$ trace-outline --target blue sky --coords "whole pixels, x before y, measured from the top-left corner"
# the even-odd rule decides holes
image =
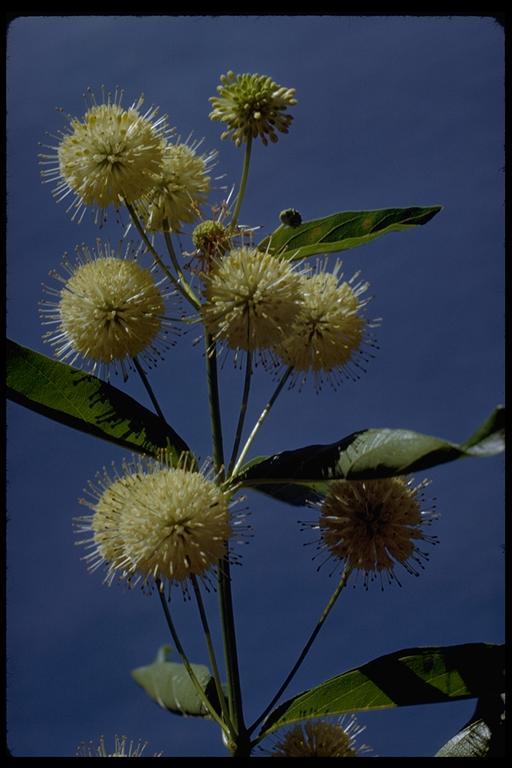
[[[70,221],[39,178],[37,143],[64,125],[55,107],[82,116],[84,88],[123,86],[128,104],[144,91],[147,105],[158,104],[182,136],[205,137],[204,148],[220,150],[217,172],[228,186],[239,181],[242,157],[231,142],[220,142],[221,126],[208,120],[209,102],[222,72],[261,72],[298,92],[290,134],[271,147],[256,146],[241,221],[266,233],[277,227],[279,210],[294,206],[308,219],[343,210],[441,204],[445,208],[430,223],[413,231],[390,235],[342,255],[347,275],[359,269],[371,285],[370,315],[384,317],[377,335],[380,350],[362,380],[316,394],[311,384],[284,394],[254,445],[253,455],[335,440],[365,427],[402,427],[462,442],[504,397],[504,30],[490,17],[93,17],[19,17],[9,28],[7,84],[8,178],[7,320],[10,337],[47,355],[37,314],[42,282],[76,244],[121,235],[113,218],[100,233],[88,215],[80,226]],[[226,753],[213,723],[175,717],[156,707],[130,679],[129,670],[149,662],[169,637],[156,598],[102,584],[100,574],[89,575],[74,543],[71,520],[82,511],[77,502],[86,483],[103,466],[126,456],[120,449],[68,429],[12,404],[8,408],[8,746],[14,756],[72,756],[80,741],[123,734],[150,742],[148,754],[217,756]],[[497,458],[445,464],[428,472],[441,517],[432,532],[441,539],[420,579],[404,576],[400,587],[347,590],[289,691],[291,695],[376,656],[409,646],[502,641],[504,629],[504,572],[503,461]],[[297,521],[314,515],[250,493],[248,500],[255,534],[233,576],[243,686],[249,722],[259,714],[290,667],[335,584],[326,569],[317,574]],[[471,716],[474,701],[363,714],[364,740],[379,755],[431,755]],[[190,333],[170,352],[151,380],[170,422],[202,458],[210,454],[203,358]],[[200,663],[207,659],[192,604],[176,601],[176,621],[191,659]],[[232,433],[242,382],[228,359],[221,374],[226,434]],[[272,379],[259,369],[247,421],[255,419],[273,388]],[[132,376],[125,390],[149,406],[141,384]],[[208,604],[213,623],[217,599],[211,595]]]

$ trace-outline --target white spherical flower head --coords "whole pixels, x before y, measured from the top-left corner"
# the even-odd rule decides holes
[[[273,343],[277,343],[297,315],[300,295],[300,277],[292,268],[288,261],[274,257],[270,253],[247,247],[232,250],[225,258],[220,258],[210,272],[204,275],[206,303],[203,307],[203,317],[210,332],[219,340],[224,340],[231,348],[253,350],[270,347]]]
[[[146,476],[138,483],[119,522],[119,531],[124,543],[125,560],[120,564],[128,571],[142,575],[146,579],[150,577],[181,582],[193,576],[199,576],[211,569],[226,552],[226,544],[231,532],[227,498],[219,487],[199,473],[180,469],[162,469]]]
[[[289,729],[285,734],[275,741],[274,747],[269,756],[273,757],[356,757],[371,750],[365,745],[357,748],[356,741],[357,736],[364,730],[364,726],[359,726],[355,717],[351,717],[347,723],[342,717],[337,724],[322,720],[312,720]]]
[[[422,490],[429,484],[426,480],[414,486],[413,480],[402,477],[387,478],[355,481],[341,480],[330,483],[328,494],[320,506],[320,517],[318,526],[321,536],[321,548],[329,550],[329,558],[344,561],[346,569],[363,571],[365,586],[378,575],[387,577],[388,583],[392,580],[398,581],[394,571],[397,565],[404,567],[410,574],[419,575],[418,567],[422,568],[422,560],[428,559],[428,555],[417,547],[417,542],[422,541],[433,544],[438,541],[435,537],[427,536],[422,528],[436,518],[434,511],[422,509]]]
[[[321,374],[325,373],[334,381],[341,376],[350,374],[351,366],[360,367],[355,358],[361,354],[360,348],[365,339],[366,325],[375,326],[376,320],[369,324],[362,311],[368,301],[360,298],[367,289],[368,283],[356,282],[358,273],[349,281],[343,281],[340,272],[341,262],[338,261],[332,274],[319,267],[314,275],[301,277],[301,306],[293,324],[289,326],[287,334],[273,347],[283,363],[300,373],[313,372],[316,381],[321,383]]]
[[[109,585],[117,578],[134,585],[140,582],[147,584],[154,580],[183,583],[190,578],[206,574],[226,553],[226,543],[231,536],[232,530],[228,498],[218,486],[201,472],[188,469],[185,465],[173,467],[155,462],[123,464],[123,474],[112,479],[106,471],[93,483],[89,483],[88,498],[80,501],[92,510],[92,515],[75,519],[75,528],[79,534],[87,533],[88,537],[76,542],[87,547],[91,551],[84,556],[91,571],[101,566],[106,566],[106,581]]]
[[[147,742],[138,741],[136,744],[133,740],[128,741],[126,736],[116,736],[114,738],[114,742],[111,752],[106,744],[104,736],[100,737],[98,745],[82,742],[79,746],[76,753],[76,757],[142,757],[144,751],[147,746]],[[153,755],[155,757],[159,757],[164,754],[160,752]]]
[[[82,246],[75,264],[63,263],[67,278],[57,273],[50,274],[64,285],[60,290],[46,288],[46,292],[59,298],[57,302],[43,301],[40,311],[44,323],[57,325],[56,330],[48,332],[44,338],[52,344],[59,359],[73,364],[79,357],[90,363],[93,371],[100,367],[119,366],[125,376],[125,362],[140,355],[151,365],[158,359],[168,343],[165,337],[168,322],[164,316],[166,295],[161,288],[161,282],[156,281],[153,272],[134,261],[139,252],[128,246],[124,258],[107,244],[98,243],[96,252]]]
[[[158,109],[152,107],[143,114],[139,111],[143,102],[143,96],[126,110],[121,105],[123,91],[116,91],[114,96],[103,94],[104,103],[97,104],[92,91],[87,91],[89,107],[81,120],[70,116],[67,131],[58,136],[58,146],[47,147],[56,153],[49,155],[40,155],[43,181],[56,182],[54,194],[58,202],[73,193],[74,199],[67,211],[72,211],[72,218],[82,218],[86,207],[91,206],[102,211],[111,205],[117,207],[123,203],[134,203],[153,186],[155,175],[160,172],[169,131],[165,117],[157,118]]]
[[[173,231],[179,232],[184,224],[194,222],[200,214],[200,206],[206,201],[210,188],[210,178],[208,174],[216,156],[215,151],[205,155],[196,154],[200,142],[190,146],[185,143],[170,144],[166,147],[161,169],[155,179],[151,190],[141,203],[140,209],[149,230],[160,231],[167,227]]]

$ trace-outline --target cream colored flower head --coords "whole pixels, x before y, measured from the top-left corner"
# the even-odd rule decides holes
[[[115,735],[114,740],[113,751],[110,751],[105,742],[104,736],[100,737],[98,745],[82,742],[77,749],[76,757],[142,757],[143,752],[147,746],[147,742],[138,741],[136,744],[133,740],[128,741],[126,736],[120,736]],[[153,754],[153,757],[162,757],[163,752]]]
[[[85,557],[91,571],[103,565],[107,570],[106,580],[110,585],[117,577],[133,583],[149,583],[153,580],[182,583],[192,577],[205,575],[226,554],[226,543],[233,533],[228,498],[219,486],[201,472],[190,469],[185,461],[178,468],[159,463],[137,460],[132,464],[124,464],[123,475],[112,478],[106,471],[87,489],[89,498],[81,500],[94,514],[76,519],[76,528],[79,533],[88,533],[89,537],[77,543],[86,545],[90,551]]]
[[[63,262],[64,276],[56,272],[49,273],[61,284],[60,288],[45,287],[45,292],[57,300],[42,302],[40,309],[43,325],[55,325],[54,330],[48,331],[44,337],[53,347],[56,355],[60,360],[73,364],[79,359],[85,361],[93,371],[119,367],[126,379],[126,369],[132,359],[139,356],[150,365],[155,364],[170,343],[166,338],[171,326],[164,316],[167,294],[162,287],[163,280],[157,281],[154,272],[141,266],[136,260],[142,254],[142,246],[136,249],[128,245],[123,254],[121,244],[117,250],[98,240],[96,250],[84,246],[77,248],[77,258],[74,264]]]
[[[270,77],[257,74],[245,74],[237,75],[230,71],[220,77],[221,85],[217,86],[218,96],[209,98],[213,108],[209,116],[213,121],[223,121],[228,127],[222,134],[221,139],[231,137],[237,146],[251,138],[259,137],[266,146],[269,140],[274,143],[279,139],[276,130],[286,134],[294,117],[286,112],[287,108],[296,104],[295,89],[277,85]]]
[[[429,555],[419,548],[418,543],[425,542],[431,544],[437,543],[436,537],[428,536],[423,529],[437,517],[433,509],[423,509],[423,490],[428,484],[427,480],[415,485],[413,480],[402,477],[381,478],[383,479],[333,481],[329,485],[329,493],[319,505],[320,517],[318,524],[307,525],[320,530],[320,551],[327,551],[329,560],[342,561],[346,569],[363,572],[365,587],[378,576],[382,582],[383,575],[389,583],[393,580],[400,583],[394,571],[398,565],[417,577],[424,561]]]
[[[152,107],[142,113],[143,96],[126,109],[121,106],[123,92],[116,90],[114,95],[103,93],[103,102],[98,104],[91,90],[86,93],[88,108],[82,119],[69,117],[69,126],[58,138],[57,145],[48,147],[54,154],[40,154],[42,181],[56,183],[53,193],[58,202],[72,194],[73,199],[68,209],[74,219],[81,220],[87,206],[93,206],[96,210],[103,211],[111,205],[117,208],[124,203],[134,203],[153,186],[155,175],[161,172],[168,129],[166,116],[158,118],[158,108]]]
[[[285,365],[293,368],[304,380],[308,372],[313,372],[317,388],[322,384],[324,374],[332,383],[346,375],[354,377],[353,369],[361,367],[356,358],[361,355],[360,346],[366,341],[365,334],[367,327],[374,327],[378,321],[367,322],[363,310],[369,300],[360,299],[368,287],[368,283],[358,282],[359,273],[347,282],[340,271],[341,262],[337,262],[332,273],[325,270],[325,265],[318,263],[315,274],[301,276],[301,298],[300,309],[293,323],[287,328],[287,332],[274,346],[274,350]]]
[[[170,144],[166,147],[161,168],[155,179],[151,189],[141,202],[140,209],[148,230],[159,231],[167,228],[176,232],[181,231],[182,225],[194,222],[200,216],[200,207],[207,199],[210,188],[211,179],[209,175],[216,156],[216,152],[200,155],[196,151],[201,142],[190,144],[184,143]]]
[[[219,259],[210,272],[204,275],[204,293],[206,301],[202,309],[204,320],[208,329],[216,339],[225,341],[231,348],[250,350],[268,348],[279,340],[297,314],[299,308],[300,288],[300,278],[287,261],[273,256],[267,252],[262,252],[255,248],[242,247],[233,250],[223,258]]]
[[[359,726],[355,717],[351,716],[348,721],[341,717],[337,724],[322,720],[311,720],[302,725],[295,726],[275,741],[274,747],[269,756],[273,757],[356,757],[371,750],[364,745],[358,748],[356,744],[356,738],[364,730],[364,726]]]

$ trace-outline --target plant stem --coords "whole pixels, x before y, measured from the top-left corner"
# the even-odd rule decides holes
[[[343,573],[336,588],[324,609],[315,627],[303,648],[297,660],[277,692],[263,712],[248,730],[249,734],[253,732],[258,725],[264,720],[289,685],[305,658],[339,596],[346,584],[351,571],[351,567],[345,566]]]
[[[180,283],[165,264],[155,249],[144,230],[132,205],[125,202],[126,207],[135,226],[146,246],[159,266],[179,292],[197,309],[200,307],[200,303],[191,290],[187,285],[188,290],[183,286]]]
[[[188,674],[199,696],[210,715],[220,726],[224,732],[228,732],[228,727],[217,713],[210,702],[195,673],[185,653],[182,645],[176,631],[160,579],[156,578],[155,582],[168,626],[173,642],[180,656]]]
[[[212,437],[212,447],[215,470],[221,480],[224,476],[224,455],[222,429],[220,414],[220,407],[216,349],[216,344],[211,335],[205,329],[205,348],[208,392],[210,412],[211,429]]]
[[[218,563],[218,583],[224,650],[229,697],[230,717],[238,734],[243,733],[245,728],[243,720],[242,702],[232,599],[229,557],[229,543],[225,542],[226,554]],[[217,366],[216,345],[211,335],[205,329],[206,356],[207,376],[214,460],[217,477],[217,482],[222,483],[224,476],[224,460]]]
[[[287,381],[293,369],[291,366],[285,372],[274,392],[263,410],[246,442],[234,467],[231,475],[235,476],[239,469],[253,441],[280,393]]]
[[[137,371],[149,396],[152,403],[158,416],[164,421],[166,420],[147,377],[142,367],[139,362],[136,356],[132,358]]]
[[[232,453],[228,469],[228,477],[230,476],[235,463],[241,440],[248,403],[251,382],[252,374],[252,350],[248,349],[247,354],[243,393],[239,416]]]
[[[196,575],[191,578],[192,585],[196,600],[207,645],[209,658],[214,678],[216,689],[220,704],[224,721],[233,733],[233,728],[228,715],[226,698],[221,684],[221,680],[212,639],[205,608],[200,589]]]
[[[178,282],[189,295],[197,304],[199,307],[199,302],[195,294],[185,276],[176,256],[167,220],[164,220],[163,224],[164,228],[164,238],[169,256],[178,276]]]
[[[218,583],[223,634],[230,708],[230,716],[234,723],[237,733],[240,734],[245,731],[242,706],[242,699],[238,661],[233,605],[232,600],[228,542],[226,542],[226,555],[218,563]]]
[[[235,229],[237,224],[242,202],[245,194],[250,162],[252,143],[252,136],[249,136],[246,143],[244,159],[241,180],[231,224],[232,229]]]

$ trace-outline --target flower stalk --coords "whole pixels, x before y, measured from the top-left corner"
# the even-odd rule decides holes
[[[252,136],[250,135],[246,140],[244,159],[240,186],[236,201],[231,224],[233,231],[237,225],[241,207],[245,194],[249,170],[252,145]]]
[[[155,582],[157,590],[167,623],[173,642],[178,652],[197,693],[209,714],[219,725],[225,733],[229,736],[228,727],[217,713],[213,707],[199,681],[187,657],[178,635],[170,612],[168,603],[166,599],[162,582],[157,578]]]
[[[303,662],[343,589],[346,585],[352,569],[351,567],[346,566],[336,588],[331,596],[322,613],[316,625],[305,644],[295,663],[280,687],[268,705],[254,723],[248,729],[250,735],[267,716],[290,684]],[[257,743],[260,739],[264,737],[264,733],[253,742]]]

